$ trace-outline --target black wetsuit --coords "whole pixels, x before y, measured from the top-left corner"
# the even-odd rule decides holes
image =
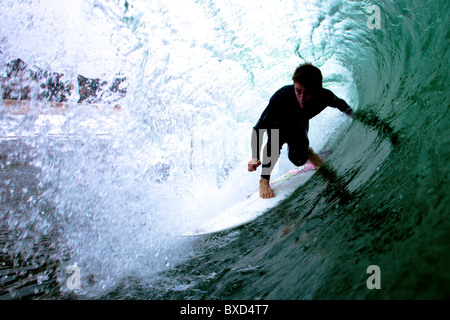
[[[278,90],[271,98],[268,105],[262,114],[259,120],[253,129],[252,140],[252,152],[253,158],[260,159],[260,152],[262,144],[262,139],[264,132],[268,132],[268,140],[264,152],[261,177],[270,180],[270,174],[279,157],[282,147],[286,142],[288,145],[288,153],[290,161],[297,166],[301,166],[307,161],[311,154],[308,137],[309,120],[321,112],[328,106],[337,108],[351,117],[353,115],[353,111],[344,100],[338,98],[329,89],[321,89],[312,99],[305,108],[301,108],[297,100],[295,93],[294,85],[288,85]],[[277,150],[272,153],[273,146]]]

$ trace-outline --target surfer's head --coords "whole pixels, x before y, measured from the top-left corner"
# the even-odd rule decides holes
[[[322,88],[322,84],[323,78],[320,69],[314,66],[310,63],[303,63],[297,67],[292,78],[292,81],[300,83],[305,87],[312,92],[320,90]]]
[[[322,82],[323,78],[320,70],[316,67],[309,63],[304,63],[297,67],[293,76],[294,85],[296,97],[299,103],[302,108],[306,107],[310,101],[314,96],[322,87]]]

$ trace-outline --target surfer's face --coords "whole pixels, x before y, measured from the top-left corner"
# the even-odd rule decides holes
[[[305,88],[305,86],[298,82],[294,82],[294,84],[295,94],[298,102],[301,108],[306,108],[314,96],[312,92]]]

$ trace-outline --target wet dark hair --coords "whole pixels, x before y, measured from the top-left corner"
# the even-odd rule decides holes
[[[312,91],[316,91],[322,89],[322,84],[323,78],[320,69],[314,66],[310,63],[303,63],[297,67],[292,78],[293,81],[300,83]]]

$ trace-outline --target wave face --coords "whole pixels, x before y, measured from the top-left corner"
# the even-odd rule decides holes
[[[449,9],[447,1],[265,1],[198,0],[186,1],[157,1],[67,0],[31,2],[3,1],[0,5],[1,37],[0,62],[3,67],[16,58],[74,80],[78,75],[109,80],[125,75],[129,84],[119,112],[111,112],[106,102],[96,108],[77,104],[79,97],[72,94],[66,114],[49,116],[39,113],[47,107],[30,101],[34,108],[25,115],[12,115],[1,104],[1,142],[0,299],[31,298],[190,299],[449,299],[449,186],[450,140],[448,73],[449,53]],[[210,237],[189,239],[175,237],[220,212],[257,187],[258,175],[246,173],[246,164],[250,157],[250,131],[275,90],[288,83],[296,65],[308,60],[322,69],[325,85],[357,110],[352,120],[329,108],[310,122],[310,142],[316,151],[333,150],[325,166],[286,200],[255,221],[236,230]],[[371,265],[379,266],[381,289],[369,289]],[[285,151],[273,174],[281,173],[290,166]],[[74,275],[79,275],[79,288],[74,286]]]

